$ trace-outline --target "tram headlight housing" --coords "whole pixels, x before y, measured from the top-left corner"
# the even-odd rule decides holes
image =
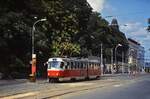
[[[51,73],[48,73],[48,77],[50,74]]]
[[[60,75],[58,74],[60,73],[56,73],[56,76]]]

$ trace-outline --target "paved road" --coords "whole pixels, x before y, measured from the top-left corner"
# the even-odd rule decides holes
[[[133,80],[129,83],[126,83],[114,84],[110,86],[102,88],[98,88],[93,90],[89,90],[82,92],[75,93],[66,95],[59,97],[56,98],[59,99],[150,99],[150,77],[149,75],[139,79]]]
[[[18,98],[23,99],[21,98],[29,99],[33,99],[50,98],[54,98],[58,96],[62,96],[67,94],[72,95],[69,93],[75,93],[79,92],[81,93],[89,91],[87,90],[92,90],[92,92],[96,89],[103,92],[103,90],[101,89],[107,88],[105,89],[109,91],[111,87],[112,88],[121,86],[123,85],[119,85],[125,83],[126,85],[129,81],[130,83],[135,80],[133,80],[127,75],[107,75],[107,77],[103,77],[99,80],[83,81],[76,82],[60,83],[53,84],[49,83],[45,80],[37,81],[36,83],[32,83],[28,82],[16,84],[8,85],[10,84],[5,84],[2,86],[0,86],[0,98],[9,99]],[[136,78],[139,78],[138,81],[141,79],[143,80],[143,76],[141,76]],[[78,99],[75,97],[73,97],[73,99]],[[64,98],[62,99],[66,99],[68,97]],[[70,97],[68,98],[69,99],[70,99]],[[79,98],[80,96],[77,98]]]

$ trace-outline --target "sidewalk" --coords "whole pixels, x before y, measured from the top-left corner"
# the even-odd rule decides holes
[[[8,80],[0,80],[0,86],[4,86],[7,85],[5,86],[10,85],[19,84],[23,83],[30,82],[29,79],[10,79]],[[106,79],[104,80],[112,78],[113,76],[113,78],[119,76],[124,76],[120,74],[103,74],[105,75],[101,76],[101,78],[102,80]],[[38,79],[37,78],[36,83],[42,83],[47,81],[46,77],[45,79]]]
[[[105,74],[102,76],[106,77],[110,77],[123,76],[129,76],[129,73],[120,73],[116,74]],[[136,74],[143,75],[147,75],[149,73],[141,72]]]
[[[0,86],[11,85],[22,83],[24,83],[28,81],[27,79],[13,79],[9,80],[0,80]]]
[[[128,73],[123,73],[125,74],[119,73],[117,74],[103,74],[102,77],[110,77],[123,76],[128,75]]]
[[[102,75],[101,79],[107,80],[111,79],[118,80],[130,80],[134,78],[143,77],[141,76],[150,75],[147,73],[141,73],[143,72],[136,74],[134,77],[127,73],[123,73],[122,75],[122,73],[118,74],[106,74]]]
[[[123,73],[120,73],[116,74],[103,74],[102,77],[104,78],[115,77],[124,76],[122,77],[127,76],[130,74],[126,73],[121,74]]]

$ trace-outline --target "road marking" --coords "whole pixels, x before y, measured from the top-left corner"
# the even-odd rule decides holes
[[[20,94],[9,96],[8,96],[1,98],[0,99],[16,99],[25,97],[30,96],[37,95],[39,93],[37,92],[30,92],[26,93]]]
[[[119,87],[123,85],[121,84],[116,84],[118,85],[112,85],[115,87]]]
[[[87,86],[95,84],[93,83],[73,83],[67,84],[69,83],[65,84],[59,84],[61,85],[74,86]]]

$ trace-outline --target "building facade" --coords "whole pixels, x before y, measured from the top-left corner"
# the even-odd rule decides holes
[[[128,63],[129,67],[137,71],[142,71],[142,69],[143,69],[145,64],[144,59],[144,53],[145,55],[144,47],[142,47],[140,43],[130,38],[128,38],[129,47],[128,54]]]

